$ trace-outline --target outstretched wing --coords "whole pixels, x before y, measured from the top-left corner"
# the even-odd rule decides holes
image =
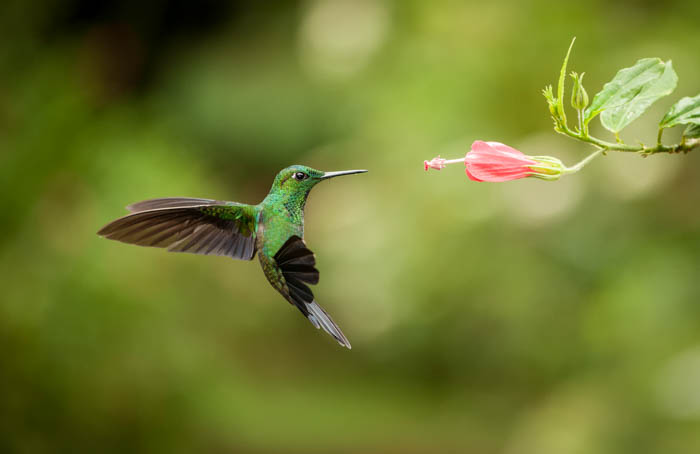
[[[319,280],[319,273],[315,266],[315,256],[306,246],[303,240],[297,236],[292,236],[280,249],[274,256],[274,268],[268,278],[277,280],[279,285],[274,285],[281,293],[307,317],[316,328],[322,328],[337,340],[339,344],[351,349],[350,343],[340,329],[323,308],[316,303],[312,292],[306,284],[317,284]]]
[[[250,261],[256,253],[255,237],[256,225],[256,211],[253,206],[205,199],[167,198],[143,201],[126,207],[133,213],[109,223],[97,233],[101,236],[126,243],[145,246],[166,248],[170,251],[212,255],[220,255]]]

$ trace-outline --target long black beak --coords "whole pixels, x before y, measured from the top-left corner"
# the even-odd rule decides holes
[[[339,176],[363,173],[367,172],[367,170],[346,170],[348,171],[343,171],[325,172],[324,175],[320,178],[323,180]]]

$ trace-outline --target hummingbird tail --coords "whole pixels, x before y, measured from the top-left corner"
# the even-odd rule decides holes
[[[302,238],[295,236],[291,236],[275,255],[274,260],[275,266],[282,275],[284,286],[276,288],[294,305],[302,312],[316,328],[321,328],[333,337],[340,345],[350,349],[350,343],[340,329],[326,312],[316,303],[312,292],[306,284],[317,284],[319,279],[319,272],[314,266],[316,262],[313,252],[308,249]],[[261,263],[265,257],[261,255]],[[267,275],[271,282],[275,281]]]
[[[351,344],[340,329],[322,307],[318,305],[314,300],[310,303],[306,303],[306,308],[308,312],[307,317],[316,328],[322,327],[325,331],[336,339],[339,344],[351,350]]]

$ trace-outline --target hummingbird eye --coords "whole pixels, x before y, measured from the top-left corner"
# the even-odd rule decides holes
[[[308,178],[308,175],[305,173],[301,172],[297,172],[291,176],[298,181],[300,181],[304,180]]]

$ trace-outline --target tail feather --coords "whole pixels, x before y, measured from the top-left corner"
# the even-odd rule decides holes
[[[320,327],[329,334],[336,339],[339,344],[351,350],[351,344],[340,329],[325,311],[314,300],[310,303],[305,303],[305,306],[308,312],[307,317],[317,329]]]

